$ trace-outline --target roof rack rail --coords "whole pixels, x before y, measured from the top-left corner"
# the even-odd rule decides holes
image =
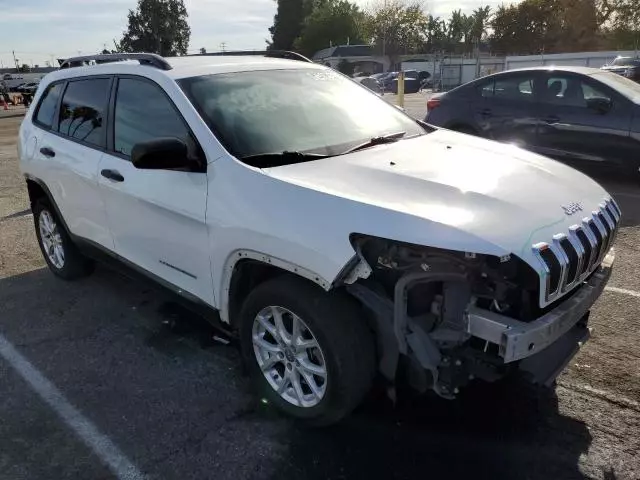
[[[89,65],[92,61],[98,64],[132,60],[138,60],[141,65],[147,65],[164,70],[172,70],[171,66],[162,56],[151,53],[117,53],[113,54],[101,54],[73,57],[65,59],[60,65],[60,69]]]
[[[227,51],[195,54],[187,55],[190,56],[263,56],[273,58],[277,58],[295,60],[313,63],[312,60],[296,52],[291,51],[277,50],[256,51],[250,50],[244,51]]]

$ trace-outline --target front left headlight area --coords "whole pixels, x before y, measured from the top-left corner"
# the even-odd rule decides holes
[[[369,310],[380,345],[380,371],[388,380],[395,381],[399,357],[406,356],[419,390],[432,389],[442,397],[453,398],[459,389],[472,378],[497,379],[508,370],[499,354],[497,346],[473,337],[469,330],[468,314],[471,306],[523,321],[533,320],[539,316],[538,299],[539,279],[537,273],[527,264],[516,256],[510,255],[500,258],[494,256],[435,248],[364,235],[353,234],[350,239],[356,254],[338,281]]]
[[[462,252],[418,245],[381,238],[354,234],[350,239],[358,258],[364,261],[372,270],[366,281],[375,284],[378,291],[383,291],[392,300],[398,292],[398,283],[414,285],[406,293],[409,311],[421,314],[434,310],[434,302],[440,302],[449,279],[458,278],[455,283],[466,283],[467,296],[459,296],[458,302],[466,304],[473,302],[476,306],[526,321],[532,320],[540,315],[538,304],[539,278],[534,269],[515,255],[509,255],[502,258],[470,252]]]

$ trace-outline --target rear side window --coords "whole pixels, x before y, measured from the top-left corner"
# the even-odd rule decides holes
[[[134,144],[162,137],[172,137],[180,139],[186,143],[191,154],[195,153],[196,145],[186,124],[169,99],[159,87],[147,81],[128,78],[123,78],[118,81],[118,86],[115,105],[114,138],[114,150],[119,153],[130,157]]]
[[[111,79],[101,78],[71,81],[65,91],[61,105],[58,131],[62,134],[91,145],[105,147],[105,115]]]
[[[37,108],[35,118],[35,123],[45,128],[49,129],[53,126],[55,111],[62,91],[63,83],[57,83],[55,84],[49,85],[43,94],[42,99]]]
[[[511,101],[528,102],[532,102],[534,97],[533,92],[534,84],[534,80],[533,76],[525,76],[519,75],[510,77],[502,76],[495,79],[489,82],[481,84],[478,88],[482,97],[490,99]]]

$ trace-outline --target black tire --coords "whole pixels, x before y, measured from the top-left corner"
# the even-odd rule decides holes
[[[324,426],[337,422],[347,415],[360,403],[371,388],[375,373],[375,350],[373,333],[368,329],[358,304],[345,294],[334,292],[327,293],[309,282],[289,275],[273,279],[261,284],[248,295],[240,315],[240,339],[243,361],[260,397],[290,416],[315,426]],[[296,406],[280,396],[268,382],[258,364],[253,346],[252,333],[253,322],[259,312],[267,306],[278,306],[289,310],[302,319],[317,341],[324,357],[327,374],[325,394],[317,405],[309,407]]]
[[[89,259],[82,255],[74,244],[60,219],[48,201],[44,199],[40,199],[35,204],[33,208],[33,215],[37,239],[44,258],[51,271],[57,276],[66,280],[75,280],[89,275],[94,270],[94,263]],[[46,211],[55,222],[56,230],[59,234],[62,248],[64,252],[64,260],[61,267],[54,264],[50,258],[43,243],[42,235],[40,227],[40,217]]]

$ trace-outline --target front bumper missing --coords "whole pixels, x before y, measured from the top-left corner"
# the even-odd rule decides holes
[[[531,357],[546,349],[563,337],[575,337],[575,344],[583,342],[588,338],[588,329],[586,334],[574,330],[601,294],[609,279],[614,258],[613,249],[605,257],[601,266],[578,291],[570,298],[551,311],[536,320],[527,323],[483,309],[472,307],[468,309],[467,324],[467,332],[474,336],[498,345],[500,358],[501,356],[506,364]],[[575,353],[577,347],[567,357],[563,367]]]

